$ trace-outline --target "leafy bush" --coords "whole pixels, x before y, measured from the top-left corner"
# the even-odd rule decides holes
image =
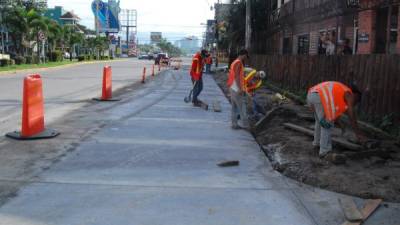
[[[94,57],[93,56],[89,54],[90,55],[85,55],[85,60],[88,61],[94,60],[93,59]]]
[[[26,59],[26,63],[29,64],[38,64],[40,60],[39,61],[39,57],[35,56],[27,56]]]
[[[47,56],[51,62],[58,62],[63,61],[63,55],[62,51],[53,51],[55,52],[48,53]]]
[[[14,58],[16,64],[19,65],[27,63],[26,62],[26,58],[23,56],[16,56],[15,59]]]
[[[11,64],[10,61],[11,60],[5,59],[1,59],[0,62],[0,66],[2,67],[9,66]]]
[[[82,55],[80,56],[77,57],[77,58],[79,62],[87,60],[86,59],[86,57]]]
[[[101,56],[101,60],[109,60],[109,56]]]

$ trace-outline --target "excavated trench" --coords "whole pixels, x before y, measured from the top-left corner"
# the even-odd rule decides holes
[[[286,176],[309,185],[337,192],[364,198],[382,198],[386,201],[393,202],[400,202],[400,148],[391,140],[386,140],[375,133],[366,133],[368,138],[380,140],[380,145],[374,148],[362,149],[357,151],[351,150],[335,145],[333,153],[328,158],[320,159],[317,150],[312,145],[312,138],[302,133],[285,128],[284,123],[291,123],[312,130],[314,122],[312,114],[306,106],[298,105],[288,99],[282,98],[274,92],[264,87],[257,91],[255,99],[259,107],[264,114],[269,112],[268,119],[253,129],[253,134],[272,164],[274,169]],[[227,96],[229,95],[226,85],[227,73],[219,72],[213,75],[216,81]],[[350,140],[354,137],[349,127],[342,137],[341,130],[337,129],[332,133],[336,136]],[[258,122],[258,118],[252,122],[254,126]]]

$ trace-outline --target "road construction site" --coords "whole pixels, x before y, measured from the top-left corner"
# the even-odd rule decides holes
[[[215,74],[217,84],[212,75],[204,74],[204,90],[200,98],[211,106],[208,111],[195,107],[182,101],[192,87],[188,71],[189,58],[181,69],[165,68],[153,77],[149,75],[144,83],[140,82],[144,65],[128,61],[111,64],[114,79],[118,85],[112,96],[121,100],[114,102],[95,102],[90,99],[101,95],[101,72],[105,64],[98,64],[85,71],[78,67],[47,71],[44,81],[58,78],[54,73],[64,74],[70,85],[77,87],[80,80],[68,80],[73,76],[83,76],[93,73],[97,74],[89,86],[97,89],[91,93],[71,98],[65,96],[52,107],[67,106],[69,101],[80,101],[78,105],[63,113],[50,112],[51,119],[46,121],[46,126],[55,129],[61,133],[57,138],[44,140],[22,141],[5,138],[0,139],[0,224],[66,224],[174,224],[241,224],[252,225],[267,224],[278,225],[299,224],[303,225],[380,224],[395,225],[400,223],[400,206],[397,202],[398,189],[390,196],[389,186],[398,188],[397,150],[390,143],[382,142],[379,148],[389,145],[389,159],[375,153],[361,160],[353,160],[350,153],[340,165],[318,159],[307,136],[284,127],[283,123],[290,123],[310,130],[309,114],[287,99],[276,97],[276,93],[267,90],[264,99],[274,104],[265,112],[276,112],[274,117],[259,118],[260,131],[252,134],[244,130],[232,130],[230,122],[231,105],[217,83],[222,86],[224,73]],[[358,182],[363,190],[363,182],[375,182],[369,188],[371,196],[336,188],[326,181],[330,177],[341,185],[354,186],[356,182],[345,176],[358,173],[360,177]],[[19,129],[18,116],[13,121],[7,120],[6,132]],[[18,111],[19,97],[13,97],[14,108],[10,108],[8,113]],[[57,87],[52,87],[57,92],[69,86],[60,79]],[[390,171],[388,179],[377,180],[378,174]],[[369,168],[361,167],[366,159],[371,163]],[[2,99],[2,104],[7,104],[11,95]],[[295,176],[301,168],[303,172],[301,179]],[[379,188],[385,190],[384,194],[376,192]],[[18,79],[7,74],[6,79]],[[382,165],[378,160],[386,160]]]
[[[270,160],[274,168],[286,176],[303,183],[341,193],[367,198],[380,198],[394,202],[400,202],[400,147],[396,141],[369,129],[364,129],[364,131],[372,141],[368,146],[362,146],[356,143],[354,134],[349,127],[345,132],[338,128],[334,130],[334,137],[335,152],[322,160],[318,154],[318,149],[311,146],[315,119],[310,108],[297,98],[291,99],[283,95],[288,91],[278,89],[270,84],[258,90],[255,97],[258,106],[264,114],[253,122],[252,132],[259,144]],[[225,94],[229,95],[226,85],[226,73],[221,71],[214,76]]]

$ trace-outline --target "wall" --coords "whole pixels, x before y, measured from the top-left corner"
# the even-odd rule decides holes
[[[303,56],[253,55],[251,58],[251,66],[257,69],[266,71],[269,79],[281,86],[289,89],[294,92],[305,92],[314,85],[320,82],[329,80],[338,81],[348,84],[354,81],[364,92],[361,106],[362,112],[371,117],[388,115],[394,112],[399,122],[400,108],[400,55],[360,55],[338,56]]]

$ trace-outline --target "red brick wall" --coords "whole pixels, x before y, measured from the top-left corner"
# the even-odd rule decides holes
[[[376,11],[374,10],[366,10],[368,11],[363,11],[359,12],[358,19],[359,17],[359,33],[358,31],[359,36],[363,34],[365,34],[369,35],[369,41],[366,43],[358,43],[358,54],[370,54],[374,52],[375,46],[375,31],[376,15]]]

